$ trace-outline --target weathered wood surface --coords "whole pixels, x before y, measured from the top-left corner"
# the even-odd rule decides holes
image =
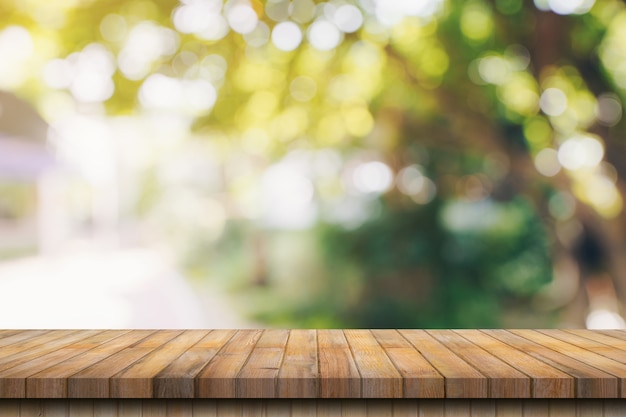
[[[577,330],[123,330],[14,330],[0,332],[0,399],[38,398],[50,400],[55,398],[116,399],[200,399],[204,398],[235,399],[341,399],[438,399],[523,399],[597,399],[626,398],[626,332]],[[539,401],[532,407],[547,406]]]

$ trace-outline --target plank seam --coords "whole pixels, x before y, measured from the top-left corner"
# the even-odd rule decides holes
[[[256,348],[259,342],[265,333],[266,329],[262,329],[261,332],[254,345],[250,350],[245,360],[241,366],[235,377],[235,398],[242,398],[239,385],[237,382],[238,379],[249,360]],[[278,372],[274,378],[275,382],[274,381],[275,394],[277,391],[277,380]],[[214,359],[219,354],[219,350],[214,356]],[[287,342],[291,333],[289,332]],[[281,358],[281,366],[282,364],[282,356]],[[225,346],[228,342],[223,345]],[[284,349],[283,352],[284,355]]]
[[[199,395],[199,383],[197,378],[205,369],[207,367],[214,361],[225,348],[229,343],[240,331],[235,331],[223,344],[215,353],[211,359],[204,365],[194,377],[194,398],[201,398]]]
[[[397,329],[396,330],[400,335],[401,337],[405,339],[410,346],[414,348],[435,371],[439,374],[440,374],[443,379],[443,398],[446,399],[448,394],[447,389],[447,379],[443,373],[424,355],[403,333]]]
[[[359,385],[359,398],[363,398],[363,377],[360,369],[357,363],[355,354],[354,353],[352,346],[350,343],[348,338],[345,333],[345,329],[342,329],[341,331],[344,338],[349,348],[349,351],[356,369],[359,375],[361,382]]]
[[[550,335],[546,333],[540,329],[533,330],[545,336],[553,339],[561,343],[569,344],[570,345],[584,350],[593,354],[598,355],[613,361],[623,364],[624,363],[608,356],[593,351],[587,348],[585,348],[574,343],[565,341],[555,336]],[[623,388],[623,381],[626,377],[624,377],[614,374],[611,370],[599,368],[593,364],[584,362],[587,365],[599,370],[599,371],[604,372],[613,376],[617,379],[617,385],[619,398],[623,398],[621,395]],[[600,343],[599,341],[595,343]]]
[[[158,387],[155,381],[162,372],[170,365],[178,359],[189,350],[198,344],[203,340],[210,334],[214,331],[209,329],[206,334],[199,338],[197,342],[187,348],[174,358],[166,365],[155,375],[152,378],[153,382],[152,393],[152,398],[159,398],[157,394]],[[182,332],[180,336],[186,332]]]
[[[491,396],[492,390],[492,378],[482,372],[469,362],[446,345],[446,344],[439,340],[431,333],[432,329],[425,329],[425,332],[431,337],[443,346],[454,355],[467,364],[471,368],[486,378],[487,388],[487,395]]]
[[[66,362],[73,360],[78,357],[86,354],[101,346],[97,345],[77,355],[68,358],[60,362],[53,364],[46,368],[41,369],[35,374],[33,374],[25,378],[26,394],[28,394],[28,380],[38,373],[48,370],[48,369],[58,365],[61,365]],[[126,335],[132,331],[129,329],[121,330],[123,333],[120,334],[109,339],[104,340],[99,343],[105,344]],[[67,381],[69,377],[65,377],[65,392],[62,394],[67,398],[68,396],[68,385]],[[76,372],[77,373],[90,366],[100,361],[92,363],[87,366]],[[104,331],[93,335],[94,336],[104,333]]]
[[[578,399],[579,382],[579,378],[563,369],[559,368],[555,368],[565,373],[573,378],[573,382],[574,398]],[[531,355],[536,359],[537,359],[551,367],[555,367],[548,362],[555,362],[545,357],[541,354]],[[546,347],[531,340],[511,332],[506,329],[502,330],[512,335],[517,336],[528,341],[539,345],[547,349],[557,353],[561,353]],[[504,341],[501,342],[505,343]]]
[[[108,356],[90,364],[84,368],[80,370],[79,370],[73,374],[69,375],[66,379],[67,380],[73,377],[77,374],[83,371],[88,368],[96,365],[114,355],[127,349],[134,347],[137,343],[141,342],[152,335],[157,332],[156,330],[151,333],[147,335],[143,338],[138,341],[115,352]],[[129,332],[131,331],[133,330],[129,330]]]
[[[382,346],[381,341],[377,338],[375,333],[372,333],[375,339],[379,344],[381,348],[385,353],[392,364],[402,379],[402,398],[406,398],[405,395],[405,379],[398,365],[394,362],[392,358],[388,353],[386,347]],[[407,340],[403,337],[402,333],[397,330],[399,329],[393,329],[393,331],[397,333],[401,338],[405,339],[411,348],[422,358],[431,365],[432,369],[434,369],[437,374],[442,377],[444,384],[444,399],[445,397],[445,378],[438,369],[435,368],[433,364],[428,361],[415,347]]]
[[[473,345],[482,350],[488,354],[503,362],[515,370],[521,373],[526,376],[529,380],[529,390],[530,398],[535,398],[533,397],[534,387],[534,378],[533,378],[523,370],[517,367],[510,363],[505,359],[498,356],[490,352],[483,347],[473,342],[457,332],[456,330],[452,330],[455,334],[464,339],[469,343]],[[523,353],[523,352],[513,346],[507,345],[513,349]],[[491,387],[491,378],[488,377],[489,382],[488,383],[490,389]],[[490,336],[484,333],[482,333],[487,337]]]
[[[108,378],[109,399],[113,390],[113,378],[118,375],[124,372],[135,364],[142,360],[147,356],[151,354],[159,349],[164,345],[168,343],[182,335],[185,331],[180,331],[180,332],[160,345],[155,347],[151,350],[143,355],[115,374]],[[148,337],[150,336],[145,336]]]

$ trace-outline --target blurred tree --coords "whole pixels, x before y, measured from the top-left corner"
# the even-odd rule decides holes
[[[0,66],[2,85],[38,102],[42,109],[71,97],[79,106],[103,104],[111,115],[147,111],[178,112],[193,121],[194,132],[215,144],[226,166],[241,158],[254,166],[245,173],[224,171],[230,218],[244,218],[241,191],[275,161],[297,150],[333,149],[344,163],[335,178],[316,178],[315,187],[324,225],[317,228],[329,264],[316,303],[307,303],[297,324],[320,323],[306,318],[326,314],[326,325],[452,327],[550,325],[548,311],[564,311],[559,324],[582,325],[589,307],[617,311],[626,297],[626,245],[623,203],[625,176],[622,107],[626,91],[626,6],[618,0],[537,0],[533,3],[517,0],[427,1],[419,2],[274,0],[262,3],[257,0],[113,1],[0,1],[0,54],[7,50],[22,61]],[[358,194],[363,206],[371,207],[368,218],[345,227],[323,218],[336,201]],[[604,304],[591,302],[601,296],[577,282],[611,277],[617,299]],[[257,258],[254,279],[265,283],[271,263]],[[251,232],[258,257],[267,257],[262,235]],[[37,52],[28,56],[6,45],[21,43]],[[358,289],[343,288],[343,276],[359,276],[344,283]]]

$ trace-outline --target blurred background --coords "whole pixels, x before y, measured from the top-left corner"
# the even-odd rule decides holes
[[[0,0],[0,328],[361,327],[377,328],[550,327],[623,328],[626,293],[626,215],[624,208],[626,169],[626,124],[622,119],[626,88],[626,4],[616,0],[326,0],[153,0]]]

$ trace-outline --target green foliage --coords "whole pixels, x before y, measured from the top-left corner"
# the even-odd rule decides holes
[[[460,224],[450,225],[441,216],[443,201],[435,201],[428,206],[415,209],[397,209],[386,205],[379,217],[354,230],[344,230],[327,226],[320,228],[320,246],[324,253],[328,272],[326,294],[305,308],[309,315],[316,315],[315,311],[334,312],[335,326],[371,327],[499,327],[504,325],[502,318],[508,307],[525,305],[527,309],[534,293],[551,280],[551,263],[543,226],[527,202],[518,199],[505,203],[492,203],[480,211],[464,209],[465,214],[471,212],[479,218],[459,219]],[[357,297],[346,303],[346,288],[342,285],[347,269],[356,269],[361,280],[356,286],[362,290]],[[491,217],[485,222],[481,222],[482,216]]]

